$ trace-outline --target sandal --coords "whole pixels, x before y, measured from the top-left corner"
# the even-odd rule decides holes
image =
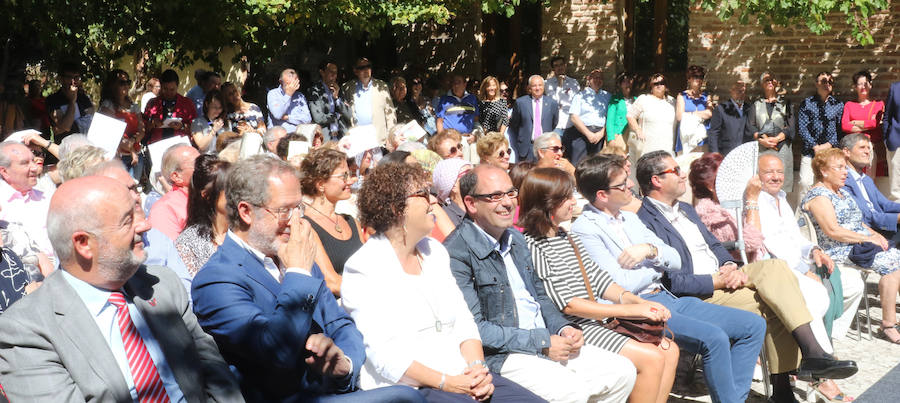
[[[809,383],[813,391],[818,397],[827,402],[852,402],[856,399],[854,397],[846,396],[837,386],[833,381],[827,380],[821,380],[821,381]],[[839,392],[835,395],[830,397],[826,395],[826,393],[821,390],[820,387],[827,382],[831,382],[834,386]]]
[[[900,330],[898,330],[897,325],[884,326],[883,324],[880,326],[881,332],[888,341],[895,344],[900,344]],[[886,332],[893,329],[895,336],[891,336]]]

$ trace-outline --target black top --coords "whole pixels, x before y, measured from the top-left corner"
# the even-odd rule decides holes
[[[0,313],[3,313],[12,304],[25,296],[25,288],[29,282],[29,276],[18,256],[5,246],[0,249],[0,282]]]
[[[317,234],[336,273],[340,275],[343,271],[346,262],[362,245],[355,221],[351,216],[345,214],[341,214],[348,224],[351,229],[351,237],[346,240],[340,240],[333,237],[322,227],[308,217],[304,217],[311,225],[313,229]]]
[[[499,131],[500,126],[508,124],[508,108],[506,100],[501,98],[497,100],[489,102],[479,101],[480,114],[479,121],[486,132],[495,131]]]
[[[46,102],[46,109],[48,114],[52,115],[53,111],[68,107],[68,100],[61,89],[47,97]],[[87,95],[82,91],[80,89],[76,98],[76,105],[79,109],[79,113],[84,116],[86,110],[93,107],[93,103]],[[80,127],[77,121],[73,123],[72,128],[66,132],[55,133],[55,139],[57,143],[64,137],[69,134],[78,132],[87,134],[88,127]]]

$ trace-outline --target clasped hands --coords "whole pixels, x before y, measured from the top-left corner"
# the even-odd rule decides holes
[[[492,383],[492,376],[487,368],[482,365],[476,365],[467,368],[462,374],[451,376],[447,376],[442,389],[444,391],[468,395],[479,401],[484,401],[491,397],[494,391],[494,386]]]
[[[543,353],[552,360],[558,362],[565,362],[578,356],[580,349],[584,344],[583,334],[581,330],[575,328],[570,326],[566,326],[560,331],[560,335],[551,335],[550,340],[551,346],[544,349]]]

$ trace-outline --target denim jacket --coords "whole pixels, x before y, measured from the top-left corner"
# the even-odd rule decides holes
[[[471,219],[466,218],[445,240],[444,244],[450,255],[451,270],[479,329],[487,363],[490,370],[499,373],[508,354],[513,353],[540,355],[543,349],[550,347],[550,334],[556,334],[565,326],[579,327],[567,321],[548,297],[542,284],[535,271],[525,239],[518,231],[512,230],[510,252],[526,287],[541,307],[541,313],[548,328],[519,329],[514,296],[510,286],[502,256],[490,245]]]

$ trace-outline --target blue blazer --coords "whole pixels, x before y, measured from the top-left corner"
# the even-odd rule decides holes
[[[213,336],[223,356],[240,378],[242,392],[247,402],[293,402],[319,395],[348,392],[357,388],[360,369],[365,360],[363,339],[349,315],[340,307],[322,279],[295,273],[287,273],[280,285],[255,256],[231,239],[230,234],[192,281],[192,294],[195,314],[204,330]],[[353,372],[343,379],[325,379],[308,368],[304,360],[309,355],[304,343],[310,335],[324,332],[353,362]]]
[[[885,104],[885,111],[883,117],[883,135],[885,139],[888,150],[895,151],[900,145],[900,82],[894,82],[891,86]]]
[[[522,353],[532,355],[540,355],[543,348],[550,348],[550,334],[558,334],[559,330],[568,325],[580,328],[566,320],[547,295],[542,283],[534,269],[530,252],[523,235],[514,229],[508,229],[510,240],[510,253],[527,290],[540,306],[540,310],[547,328],[526,330],[518,327],[516,303],[508,278],[503,257],[497,252],[470,218],[466,218],[445,240],[444,245],[449,253],[451,270],[479,329],[487,364],[492,371],[498,374],[509,353]]]
[[[517,99],[513,107],[509,122],[508,131],[512,148],[514,148],[519,161],[533,161],[536,157],[532,149],[533,143],[533,108],[533,98],[528,94]],[[545,94],[542,98],[541,119],[542,133],[553,131],[558,122],[558,103]]]
[[[892,233],[897,233],[897,225],[898,213],[900,213],[900,203],[890,201],[880,192],[872,179],[867,175],[861,174],[863,185],[868,196],[872,203],[873,208],[870,208],[857,184],[853,179],[852,175],[848,173],[848,176],[844,187],[854,198],[858,206],[862,212],[865,223],[874,229]]]
[[[692,257],[686,244],[678,232],[646,196],[637,214],[646,226],[667,244],[676,249],[682,260],[680,271],[667,271],[664,281],[670,291],[677,296],[689,295],[704,298],[712,296],[714,289],[711,275],[694,275],[693,270]],[[699,229],[706,242],[718,260],[719,265],[734,260],[729,252],[723,247],[721,243],[705,226],[692,206],[683,202],[678,202],[680,208]]]

